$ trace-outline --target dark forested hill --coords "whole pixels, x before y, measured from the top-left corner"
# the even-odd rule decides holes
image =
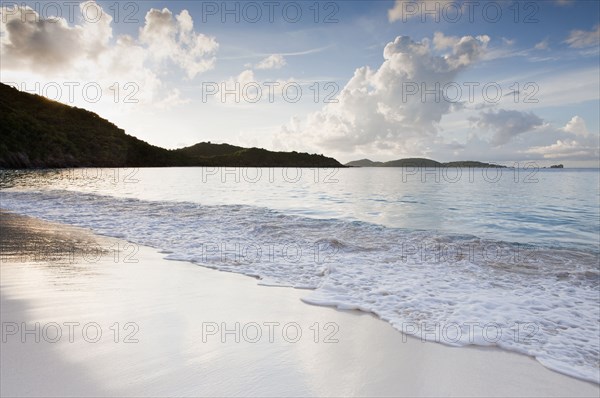
[[[82,167],[155,167],[178,166],[235,166],[258,167],[344,167],[334,159],[320,155],[292,152],[273,152],[256,148],[246,148],[225,144],[200,143],[190,147],[174,150],[169,150],[152,145],[129,135],[112,123],[92,112],[52,101],[40,96],[22,92],[0,82],[0,168]]]
[[[4,84],[0,84],[0,167],[13,168],[48,167],[103,166],[107,167],[126,166],[140,166],[148,164],[159,166],[169,165],[172,160],[170,154],[164,149],[149,144],[127,134],[121,129],[94,113],[49,100],[41,96],[25,93]]]
[[[362,160],[357,160],[346,163],[346,166],[353,167],[381,167],[383,164],[383,162],[375,162],[368,159],[360,159]]]
[[[429,159],[421,158],[404,158],[406,159],[401,159],[384,162],[375,162],[368,159],[364,159],[350,162],[346,164],[346,166],[353,167],[429,167],[451,167],[474,168],[504,168],[504,166],[476,161],[456,161],[444,163]]]

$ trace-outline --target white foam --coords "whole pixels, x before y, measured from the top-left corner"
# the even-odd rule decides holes
[[[600,308],[598,304],[598,253],[578,250],[558,250],[482,240],[472,236],[459,236],[381,227],[373,224],[332,219],[322,220],[286,215],[263,208],[233,205],[223,206],[204,206],[192,203],[152,202],[62,191],[24,192],[7,190],[1,193],[2,207],[8,210],[49,220],[91,228],[97,233],[124,238],[132,242],[160,248],[168,259],[191,261],[204,266],[262,278],[260,284],[314,289],[306,294],[304,302],[372,312],[402,331],[429,340],[452,345],[492,345],[533,356],[550,369],[599,383]]]

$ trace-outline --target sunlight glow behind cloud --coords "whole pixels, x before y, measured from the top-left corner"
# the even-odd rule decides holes
[[[48,16],[26,0],[0,8],[0,64],[3,82],[20,83],[28,92],[41,85],[37,93],[72,105],[92,110],[142,139],[168,148],[204,141],[260,146],[277,150],[303,150],[331,155],[345,161],[363,157],[386,160],[402,157],[426,156],[444,160],[475,158],[494,161],[561,158],[591,163],[598,151],[600,88],[600,29],[596,11],[583,2],[557,1],[540,3],[532,23],[523,23],[532,11],[521,7],[516,15],[511,2],[495,2],[503,9],[502,20],[492,23],[481,13],[483,6],[476,9],[475,20],[470,20],[463,1],[338,2],[335,23],[323,23],[332,11],[322,7],[317,14],[305,7],[302,21],[293,24],[283,19],[250,23],[216,15],[212,20],[202,13],[201,2],[135,3],[140,10],[133,23],[126,24],[107,4],[84,0],[76,10],[99,16],[97,20]],[[264,88],[263,97],[255,102],[217,96],[202,102],[206,83],[230,87],[252,85]],[[267,83],[282,87],[293,82],[303,92],[299,102],[285,101],[279,93],[275,102],[266,99]],[[92,83],[104,92],[99,102],[80,97],[84,87]],[[464,15],[460,23],[449,22],[444,14],[459,8]],[[464,90],[457,100],[448,100],[447,86]],[[76,86],[76,100],[68,100],[69,83]],[[56,86],[63,89],[62,98],[51,95]],[[469,90],[469,84],[478,84],[472,99]],[[497,100],[490,100],[497,87],[501,87]]]

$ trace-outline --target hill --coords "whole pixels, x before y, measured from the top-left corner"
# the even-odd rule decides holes
[[[476,161],[457,161],[442,163],[434,160],[423,158],[404,158],[406,159],[401,159],[384,162],[375,162],[368,159],[364,159],[350,162],[345,164],[345,166],[354,167],[426,167],[430,168],[441,167],[453,167],[476,168],[505,168],[505,166]]]
[[[202,142],[192,146],[175,150],[177,152],[189,157],[189,158],[194,159],[210,157],[217,156],[228,155],[232,154],[244,149],[246,149],[242,147],[225,144],[213,144],[209,142]]]
[[[114,124],[92,112],[53,101],[41,96],[22,92],[0,82],[0,168],[116,167],[225,166],[258,167],[345,167],[336,160],[322,155],[292,152],[274,152],[257,148],[246,148],[225,144],[200,143],[189,147],[175,150],[169,150],[155,146],[127,134]]]
[[[92,112],[52,101],[40,96],[22,92],[14,88],[0,83],[0,137],[0,167],[11,168],[95,166],[113,167],[122,166],[138,166],[149,164],[164,166],[170,164],[172,160],[167,150],[152,145],[126,134],[123,130]]]
[[[401,159],[385,162],[384,162],[382,167],[443,167],[443,164],[434,160],[421,158],[407,158],[405,159]]]
[[[384,163],[380,162],[375,162],[368,159],[362,159],[360,160],[352,161],[348,163],[345,164],[346,166],[351,167],[379,167]]]
[[[345,167],[334,159],[326,157],[322,155],[310,155],[305,153],[291,152],[276,152],[258,148],[247,148],[239,147],[227,144],[213,144],[203,142],[190,147],[174,150],[171,152],[179,158],[184,158],[188,165],[197,166],[221,166],[244,167]]]
[[[499,165],[476,161],[453,161],[455,162],[451,162],[443,163],[444,167],[454,167],[475,168],[506,168],[506,166],[503,166]]]

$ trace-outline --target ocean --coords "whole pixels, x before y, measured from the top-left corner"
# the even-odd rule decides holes
[[[258,278],[258,284],[306,289],[305,303],[371,312],[401,331],[421,339],[456,346],[471,345],[494,346],[532,356],[548,368],[599,384],[600,380],[600,205],[600,172],[596,169],[541,169],[524,165],[514,169],[434,169],[396,168],[308,169],[202,168],[85,169],[25,171],[0,171],[1,209],[52,221],[89,228],[94,232],[157,248],[169,259],[192,262],[199,265]]]

